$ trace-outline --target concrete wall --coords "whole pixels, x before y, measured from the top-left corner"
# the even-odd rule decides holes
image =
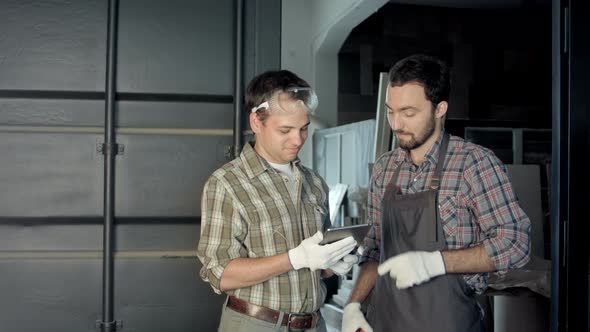
[[[319,100],[319,107],[316,114],[318,127],[331,127],[337,125],[338,101],[338,52],[342,44],[352,29],[387,2],[383,0],[282,0],[282,22],[281,67],[296,72],[309,82],[316,90]],[[312,166],[312,155],[309,145],[301,151],[300,157],[307,166]],[[314,135],[312,130],[309,135]]]

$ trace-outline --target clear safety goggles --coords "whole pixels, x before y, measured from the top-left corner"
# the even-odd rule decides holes
[[[283,91],[279,91],[273,94],[269,100],[264,102],[257,106],[252,108],[251,112],[255,113],[260,109],[288,111],[296,105],[286,102],[295,100],[304,106],[308,112],[313,113],[318,105],[318,99],[313,89],[306,87],[291,87]]]

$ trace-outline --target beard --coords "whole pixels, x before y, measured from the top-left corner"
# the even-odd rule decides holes
[[[399,145],[402,149],[411,150],[415,149],[421,146],[434,134],[435,128],[435,119],[434,114],[430,119],[430,120],[422,130],[416,134],[406,132],[402,131],[395,131],[395,133],[400,134],[409,134],[410,138],[411,139],[405,140],[398,138]]]

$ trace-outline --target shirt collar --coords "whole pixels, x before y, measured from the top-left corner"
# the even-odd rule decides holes
[[[440,148],[442,144],[442,140],[444,136],[445,135],[446,135],[444,128],[435,142],[428,152],[426,154],[424,159],[429,161],[432,165],[436,165],[438,161]]]
[[[253,141],[245,144],[240,155],[241,160],[245,166],[245,169],[248,176],[251,179],[258,176],[268,170],[273,169],[267,161],[263,158],[255,151],[254,146],[255,142]],[[292,161],[294,167],[298,166],[300,162],[298,157]]]

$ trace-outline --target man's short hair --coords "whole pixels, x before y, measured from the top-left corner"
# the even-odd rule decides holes
[[[265,101],[269,101],[275,92],[285,91],[289,88],[296,87],[310,87],[310,85],[305,81],[292,72],[287,70],[280,70],[278,71],[267,71],[253,78],[248,85],[246,89],[245,100],[245,109],[249,114],[253,107],[254,108],[258,106]],[[268,110],[256,112],[263,121],[268,115]]]
[[[449,101],[450,91],[450,71],[448,66],[443,61],[431,56],[418,54],[409,56],[395,63],[389,72],[389,84],[392,86],[401,86],[410,83],[417,83],[424,87],[426,98],[431,101],[434,107],[442,101]]]

